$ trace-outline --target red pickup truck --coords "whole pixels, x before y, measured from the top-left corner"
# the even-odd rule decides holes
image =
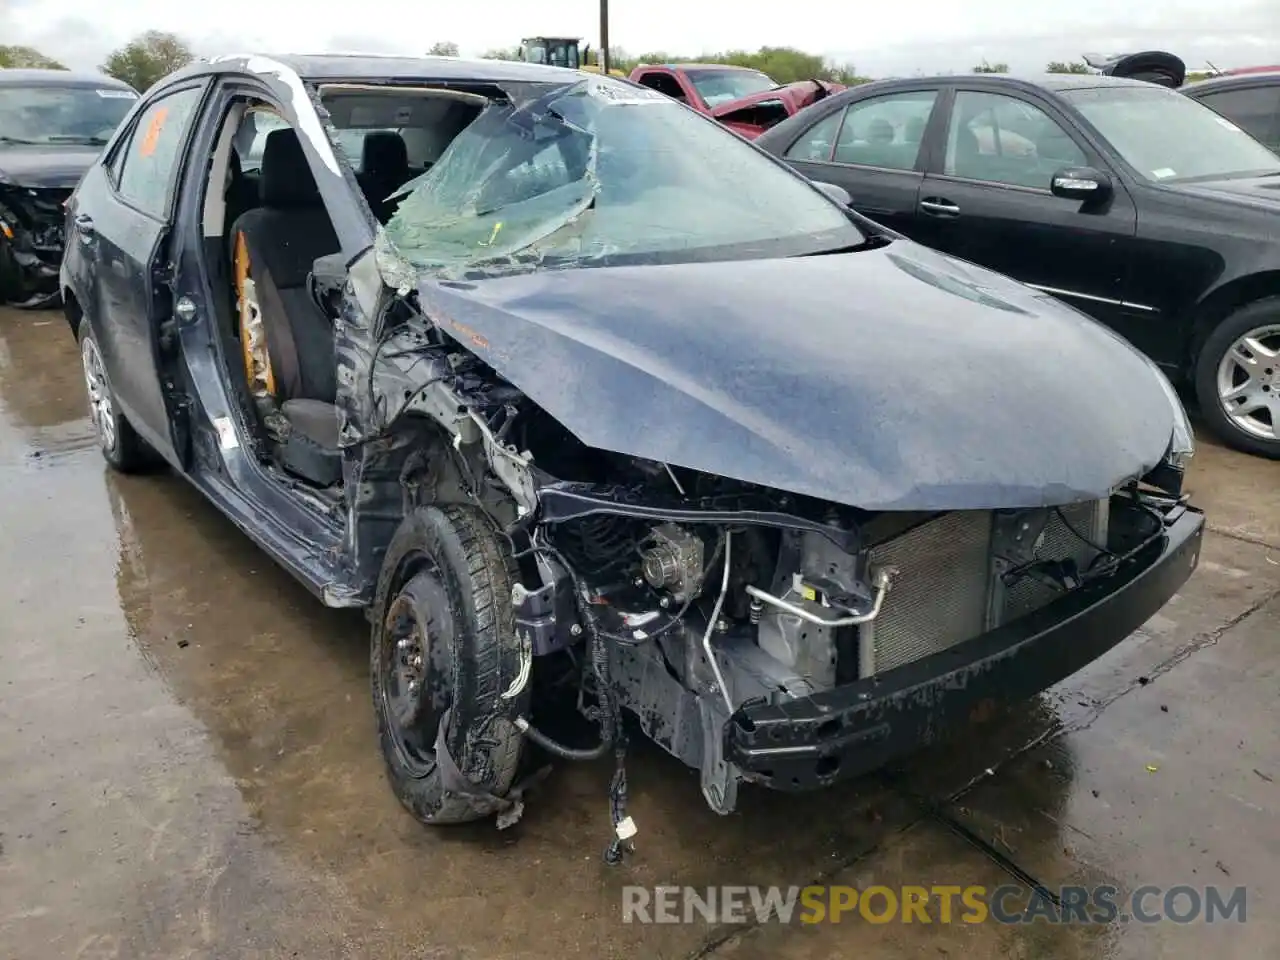
[[[762,71],[727,64],[641,64],[629,75],[632,81],[656,90],[716,119],[750,139],[809,105],[845,88],[842,84],[818,80],[808,80],[780,85]]]

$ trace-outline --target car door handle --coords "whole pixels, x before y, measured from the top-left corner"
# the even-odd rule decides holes
[[[952,218],[960,216],[959,206],[943,198],[928,198],[920,201],[919,206],[924,213],[935,217]]]
[[[92,236],[94,232],[94,222],[92,218],[85,214],[80,214],[75,217],[73,222],[76,229],[83,237],[87,238]]]

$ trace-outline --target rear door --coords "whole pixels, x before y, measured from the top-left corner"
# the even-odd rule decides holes
[[[197,114],[207,83],[200,81],[165,91],[136,112],[133,127],[118,143],[105,168],[110,189],[100,192],[94,209],[81,211],[74,224],[95,263],[92,317],[111,378],[113,392],[137,432],[168,459],[175,459],[175,450],[159,362],[158,345],[161,325],[172,315],[173,299],[168,276],[167,240],[175,186],[185,153],[192,119]]]
[[[1233,122],[1274,151],[1280,153],[1280,80],[1274,80],[1270,83],[1260,82],[1240,85],[1195,96],[1202,103]]]
[[[782,157],[809,179],[841,185],[851,196],[853,208],[864,215],[909,236],[914,236],[919,192],[923,180],[925,136],[935,112],[940,90],[936,85],[890,91],[821,113],[821,107],[815,107],[815,122],[788,147]]]
[[[940,149],[930,150],[930,162],[920,193],[916,235],[923,243],[1045,290],[1110,324],[1122,326],[1125,279],[1136,233],[1136,207],[1118,178],[1112,173],[1114,191],[1108,202],[1093,204],[1056,197],[1049,190],[1053,174],[1062,168],[1088,166],[1110,173],[1109,167],[1065,114],[1047,101],[1013,87],[961,88],[954,90],[945,121],[936,128]]]

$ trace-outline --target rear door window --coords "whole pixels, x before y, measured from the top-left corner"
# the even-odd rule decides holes
[[[928,120],[937,96],[938,90],[923,90],[884,95],[857,102],[847,108],[835,145],[832,160],[837,163],[912,171],[916,165]]]
[[[201,100],[202,87],[189,87],[161,97],[149,104],[139,115],[127,142],[122,145],[113,165],[118,177],[116,188],[120,196],[142,211],[159,219],[165,219],[172,199],[186,136]]]

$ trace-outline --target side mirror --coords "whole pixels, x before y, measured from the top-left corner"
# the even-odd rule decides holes
[[[1104,200],[1111,195],[1113,187],[1109,175],[1091,167],[1064,168],[1053,175],[1050,189],[1054,196],[1085,202],[1096,202]]]
[[[852,202],[852,198],[848,192],[843,188],[835,184],[816,180],[812,181],[813,185],[823,192],[834,201],[845,207],[851,206]]]

